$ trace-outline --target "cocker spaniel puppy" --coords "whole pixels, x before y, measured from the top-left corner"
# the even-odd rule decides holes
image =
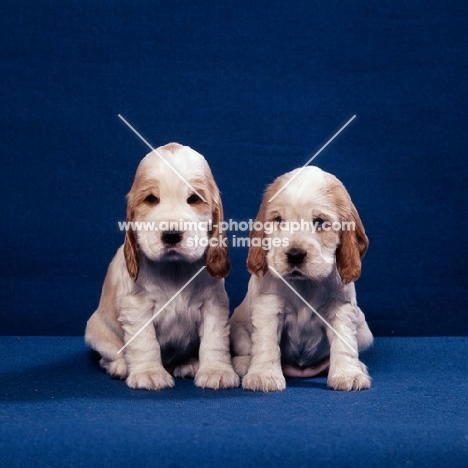
[[[231,347],[235,371],[242,377],[242,388],[258,391],[283,390],[286,386],[285,377],[311,377],[328,369],[328,386],[338,390],[357,390],[369,388],[371,383],[366,366],[358,359],[358,352],[371,346],[373,339],[363,313],[357,304],[354,283],[361,274],[361,259],[367,251],[368,241],[363,225],[346,189],[336,177],[315,167],[305,167],[280,176],[267,188],[250,236],[250,247],[247,264],[251,276],[246,297],[231,317]],[[275,196],[284,185],[285,189]]]
[[[225,233],[219,232],[218,223],[224,218],[219,191],[205,158],[187,146],[171,143],[149,154],[139,164],[132,187],[128,195],[127,222],[135,225],[126,232],[124,245],[120,247],[110,265],[104,282],[101,299],[98,308],[88,321],[85,336],[86,343],[101,355],[100,365],[112,376],[125,379],[130,388],[161,389],[175,386],[173,377],[194,377],[195,385],[204,388],[228,388],[239,386],[239,378],[232,368],[229,350],[228,298],[224,286],[224,279],[230,268]],[[175,172],[184,178],[185,183]]]

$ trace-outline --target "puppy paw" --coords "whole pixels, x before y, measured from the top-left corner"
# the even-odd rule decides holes
[[[108,374],[114,378],[121,379],[126,379],[128,371],[126,362],[124,358],[113,361],[109,361],[103,358],[100,361],[101,367],[105,369]]]
[[[329,375],[327,383],[329,387],[333,388],[335,390],[349,391],[356,390],[362,390],[367,389],[371,387],[371,379],[368,374],[363,372],[353,373],[346,373],[336,373]]]
[[[196,386],[201,388],[222,389],[233,388],[238,387],[240,383],[240,378],[230,366],[222,369],[216,369],[208,368],[200,370],[197,373],[194,381]]]
[[[236,356],[232,358],[232,364],[235,371],[238,375],[242,378],[247,374],[251,359],[251,356],[247,355],[245,356]]]
[[[174,377],[183,378],[194,378],[198,370],[199,366],[199,360],[195,358],[191,358],[189,361],[183,364],[176,367],[172,373]]]
[[[133,389],[161,390],[167,388],[173,388],[175,384],[172,376],[162,367],[159,367],[152,370],[130,373],[126,381],[128,386]]]
[[[250,372],[242,379],[242,387],[249,390],[256,391],[270,392],[271,391],[283,391],[286,387],[286,382],[284,377],[282,373],[274,372],[270,373]]]

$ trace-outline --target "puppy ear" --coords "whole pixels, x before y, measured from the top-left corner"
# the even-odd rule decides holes
[[[346,221],[354,222],[354,229],[343,230],[341,234],[341,243],[336,252],[336,263],[339,274],[345,284],[358,280],[361,273],[361,260],[364,256],[367,250],[369,243],[365,230],[358,213],[352,202],[351,209],[349,217]]]
[[[253,228],[250,233],[250,246],[247,259],[247,267],[249,272],[254,275],[259,276],[260,272],[264,274],[267,272],[268,268],[266,256],[266,250],[262,247],[262,243],[264,236],[264,232],[263,228],[265,221],[265,198],[261,205],[258,213],[255,219],[254,226],[257,221],[262,223],[262,228],[260,231]],[[254,239],[258,239],[259,241],[253,242]]]
[[[223,209],[220,196],[217,187],[212,191],[213,195],[213,211],[212,215],[214,228],[213,229],[210,240],[213,239],[213,245],[209,244],[206,254],[206,263],[207,269],[211,276],[220,279],[226,277],[229,273],[230,269],[229,252],[226,234],[220,225],[223,220]]]
[[[126,232],[125,240],[124,245],[124,255],[128,271],[131,278],[136,281],[138,277],[139,271],[139,263],[138,250],[135,233],[130,227]],[[132,201],[128,197],[127,210],[127,217],[126,219],[127,223],[133,221],[134,217],[134,213]]]

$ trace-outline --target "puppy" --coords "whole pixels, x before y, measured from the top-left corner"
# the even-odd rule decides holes
[[[117,252],[109,267],[98,308],[88,321],[85,334],[85,342],[101,355],[100,365],[113,377],[125,379],[129,387],[158,390],[175,386],[173,377],[194,377],[195,385],[204,388],[228,388],[239,386],[239,378],[232,368],[229,351],[228,299],[224,286],[224,279],[230,268],[225,234],[218,230],[217,225],[224,217],[219,191],[205,158],[187,146],[171,143],[149,154],[139,164],[132,187],[128,195],[127,223],[146,223],[146,230],[134,224],[134,229],[127,230],[124,244]]]
[[[280,176],[267,188],[250,236],[251,242],[247,262],[248,270],[252,274],[245,299],[231,317],[231,347],[235,371],[242,377],[242,388],[258,391],[283,390],[286,386],[285,377],[311,377],[328,369],[328,385],[335,390],[357,390],[370,388],[371,382],[366,366],[358,360],[358,352],[371,346],[373,339],[363,313],[357,305],[354,283],[360,275],[362,259],[369,245],[363,225],[346,189],[336,177],[315,167],[305,167]],[[255,225],[264,227],[256,231]],[[284,185],[285,189],[275,196]]]

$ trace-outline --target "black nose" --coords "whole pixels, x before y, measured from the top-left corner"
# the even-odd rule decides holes
[[[175,245],[181,241],[182,237],[182,233],[177,231],[166,231],[162,233],[162,238],[163,242],[167,245]]]
[[[293,265],[297,265],[302,264],[307,253],[299,249],[294,249],[294,248],[287,252],[287,259],[289,264]]]

